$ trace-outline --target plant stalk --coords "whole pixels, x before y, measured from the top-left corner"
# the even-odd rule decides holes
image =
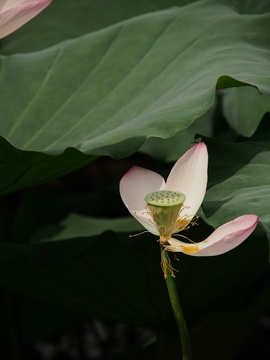
[[[168,252],[161,246],[161,263],[165,278],[169,296],[174,315],[179,332],[182,350],[182,360],[191,360],[191,347],[189,334],[188,330],[182,309],[180,303],[176,285],[175,282],[173,269],[171,263]]]

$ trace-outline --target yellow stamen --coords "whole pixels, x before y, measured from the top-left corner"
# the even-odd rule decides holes
[[[132,238],[130,237],[135,237],[141,235],[145,233],[146,233],[150,232],[146,230],[146,231],[141,232],[136,234],[130,234],[129,237]]]
[[[168,276],[168,272],[169,272],[171,276],[175,278],[174,271],[179,272],[175,269],[174,269],[169,258],[165,248],[162,252],[161,257],[161,266],[164,276],[165,280]]]
[[[199,250],[199,246],[198,245],[190,244],[185,245],[181,244],[182,249],[183,253],[185,253],[189,254],[197,252]]]

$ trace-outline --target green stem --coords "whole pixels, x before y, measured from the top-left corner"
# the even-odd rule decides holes
[[[189,334],[182,309],[180,303],[178,294],[175,282],[173,270],[169,256],[168,252],[161,246],[161,261],[170,300],[174,315],[177,325],[179,331],[182,350],[182,360],[191,360],[191,348]]]

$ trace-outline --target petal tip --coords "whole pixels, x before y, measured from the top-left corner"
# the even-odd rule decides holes
[[[235,219],[235,221],[242,221],[246,223],[246,229],[253,228],[255,228],[259,221],[259,216],[254,214],[245,214],[247,215],[243,215]]]
[[[205,143],[203,142],[199,142],[195,144],[191,149],[193,148],[194,150],[196,148],[197,150],[198,148],[207,150],[207,147]]]

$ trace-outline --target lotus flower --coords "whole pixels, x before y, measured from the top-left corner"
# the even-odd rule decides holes
[[[15,31],[41,12],[42,10],[50,4],[52,0],[1,0],[0,5],[0,39],[6,36]]]
[[[232,221],[226,223],[215,230],[209,237],[202,241],[197,243],[177,240],[174,236],[181,236],[186,239],[187,238],[179,233],[187,228],[194,223],[195,216],[202,202],[205,195],[207,183],[207,177],[208,155],[206,146],[202,141],[188,151],[176,162],[171,171],[166,182],[160,175],[150,170],[136,166],[132,167],[123,177],[120,182],[120,193],[123,201],[130,212],[147,230],[155,235],[159,236],[159,242],[167,251],[180,252],[195,256],[212,256],[222,254],[234,248],[243,242],[254,230],[258,222],[258,216],[251,214],[241,216]]]

